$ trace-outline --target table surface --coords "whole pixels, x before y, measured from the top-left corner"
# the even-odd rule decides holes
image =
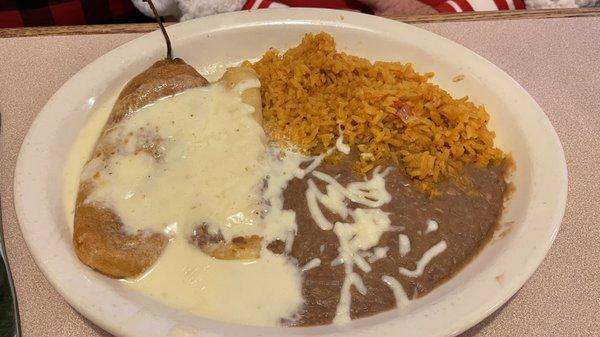
[[[569,169],[569,194],[565,217],[555,243],[541,266],[528,282],[506,305],[461,336],[600,336],[600,262],[600,227],[598,221],[600,217],[600,104],[600,17],[502,20],[490,21],[422,23],[418,26],[463,44],[497,65],[518,81],[539,103],[555,127],[564,147]],[[13,173],[18,152],[26,132],[36,115],[54,92],[68,79],[84,66],[111,49],[141,35],[129,34],[49,36],[9,38],[0,39],[0,111],[3,117],[0,144],[0,185],[3,221],[9,260],[12,266],[20,306],[24,336],[109,336],[73,310],[48,283],[35,264],[19,231],[13,204]]]

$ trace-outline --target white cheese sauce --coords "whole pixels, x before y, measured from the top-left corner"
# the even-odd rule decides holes
[[[283,255],[275,255],[263,247],[258,260],[220,260],[212,258],[190,243],[189,238],[196,226],[206,222],[212,232],[221,232],[226,239],[237,236],[257,234],[266,238],[293,237],[296,227],[294,211],[281,211],[283,191],[288,181],[301,173],[300,164],[309,159],[287,156],[283,159],[274,157],[268,147],[262,127],[252,118],[253,108],[240,100],[243,89],[259,86],[258,81],[244,81],[231,91],[218,84],[188,90],[175,96],[164,98],[138,111],[111,130],[109,141],[129,139],[126,145],[104,162],[93,160],[87,164],[81,175],[81,180],[100,175],[100,181],[86,201],[109,207],[120,216],[128,233],[143,230],[163,232],[172,238],[155,265],[138,279],[123,281],[126,285],[170,306],[212,319],[255,325],[270,326],[279,325],[282,318],[291,320],[302,306],[300,269]],[[92,116],[76,142],[67,166],[65,181],[65,207],[71,222],[81,167],[88,159],[115,102],[112,98],[110,103],[101,106]],[[134,145],[145,141],[148,134],[161,140],[155,157],[144,151],[135,151]],[[262,191],[265,176],[269,176],[267,192]],[[280,172],[272,166],[278,164],[285,169]],[[259,218],[265,210],[271,217]],[[264,205],[264,198],[270,202],[270,207]]]
[[[369,263],[373,263],[377,261],[386,257],[389,249],[389,247],[375,247],[373,253],[373,254],[368,257],[368,261]]]
[[[382,211],[380,207],[391,201],[391,195],[385,190],[385,180],[388,170],[382,171],[377,167],[370,179],[350,183],[343,187],[333,176],[317,171],[312,172],[312,176],[326,183],[326,193],[321,192],[312,180],[308,179],[308,188],[305,194],[309,211],[316,224],[324,230],[332,229],[339,241],[338,256],[331,264],[333,266],[344,263],[345,276],[334,320],[334,324],[344,324],[350,321],[351,287],[353,286],[362,294],[366,294],[367,290],[358,274],[353,271],[355,265],[364,272],[371,272],[371,267],[365,258],[363,253],[378,244],[382,234],[391,229],[391,222],[388,213]],[[345,220],[351,217],[351,221],[332,224],[324,217],[319,204]],[[345,198],[368,208],[349,209],[345,200]],[[376,250],[376,256],[385,256],[387,250]]]
[[[304,265],[301,269],[302,272],[308,271],[308,270],[316,268],[320,266],[321,264],[321,260],[318,258],[313,258]]]
[[[391,276],[386,275],[382,276],[382,280],[392,291],[395,297],[396,301],[396,306],[401,307],[409,303],[409,299],[405,291],[399,281]]]
[[[293,319],[303,305],[301,291],[302,273],[320,266],[322,262],[317,256],[300,268],[284,256],[274,254],[265,247],[276,239],[285,241],[287,253],[291,250],[297,228],[295,211],[283,209],[283,193],[290,181],[311,175],[305,195],[311,217],[322,230],[333,230],[339,241],[338,256],[330,265],[344,265],[345,275],[334,323],[343,324],[350,321],[351,287],[366,295],[367,289],[354,267],[367,273],[371,271],[370,264],[386,257],[390,247],[376,247],[384,231],[402,229],[391,226],[390,215],[380,209],[393,199],[385,187],[386,170],[375,169],[371,178],[342,185],[332,176],[315,170],[334,149],[347,155],[350,150],[341,133],[333,148],[318,157],[307,157],[293,150],[268,146],[263,129],[252,116],[253,108],[241,101],[241,94],[245,89],[259,86],[258,80],[248,80],[229,90],[218,84],[187,90],[180,94],[162,99],[141,109],[112,129],[107,136],[108,141],[125,143],[116,154],[105,160],[94,159],[85,165],[109,115],[116,97],[112,97],[97,109],[75,143],[65,170],[65,208],[72,225],[75,199],[80,179],[100,178],[86,201],[108,207],[121,217],[125,230],[130,233],[140,230],[164,233],[172,238],[156,265],[137,279],[123,281],[126,285],[170,306],[212,319],[255,325],[270,326],[279,325],[282,319]],[[260,258],[256,260],[219,260],[210,257],[188,242],[195,227],[205,223],[212,234],[221,233],[227,241],[236,236],[259,235],[263,238]],[[418,278],[432,259],[447,248],[444,240],[427,251],[419,261],[415,270],[400,268],[400,275]],[[398,307],[409,301],[400,283],[392,276],[383,276],[382,281],[393,291]],[[410,239],[399,233],[399,252],[402,257],[411,251]],[[343,220],[333,224],[322,214],[321,206]],[[149,140],[160,145],[149,151],[137,151]],[[437,230],[438,223],[428,219],[426,233]],[[363,208],[349,209],[347,199]],[[317,187],[316,180],[326,184],[323,192]]]
[[[348,210],[345,203],[345,196],[337,190],[328,185],[326,194],[322,193],[317,187],[313,180],[311,179],[307,181],[308,187],[305,193],[307,203],[311,216],[317,225],[323,230],[330,230],[334,227],[326,218],[323,214],[319,206],[319,202],[322,204],[334,213],[339,215],[343,218],[348,217]]]
[[[438,222],[434,220],[430,219],[427,219],[426,224],[427,227],[425,231],[425,234],[439,230],[438,229]]]
[[[193,313],[203,317],[224,321],[263,326],[279,326],[281,318],[292,319],[303,303],[301,292],[301,272],[283,256],[274,254],[266,249],[261,250],[261,257],[256,260],[220,260],[212,258],[185,240],[177,238],[170,242],[165,251],[153,269],[137,280],[127,281],[127,285],[175,308]]]
[[[344,143],[343,137],[343,133],[340,129],[340,135],[336,141],[336,147],[338,151],[344,154],[349,154],[351,150],[349,145]]]
[[[447,247],[446,242],[442,240],[435,245],[428,249],[423,255],[419,261],[417,261],[417,266],[415,270],[411,270],[401,267],[399,269],[399,274],[409,277],[418,277],[422,275],[426,266],[428,265],[430,261],[438,255],[442,253]]]

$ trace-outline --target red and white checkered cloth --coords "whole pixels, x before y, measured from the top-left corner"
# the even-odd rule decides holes
[[[0,0],[0,28],[30,26],[72,25],[118,23],[151,22],[151,18],[146,17],[133,6],[130,0]],[[525,9],[524,0],[418,0],[440,12],[450,12]],[[248,9],[282,7],[315,7],[354,10],[368,13],[372,13],[371,9],[357,0],[247,0],[242,9]]]
[[[432,7],[440,12],[455,12],[478,11],[513,10],[516,9],[525,9],[525,5],[523,0],[418,0],[423,3]],[[357,1],[349,0],[321,0],[317,1],[311,0],[248,0],[243,9],[271,8],[278,7],[320,7],[340,9],[353,9],[357,10],[368,11],[368,8]]]
[[[136,9],[129,0],[0,0],[0,28],[32,26],[76,25],[91,24],[126,23],[144,22],[151,22],[152,20],[146,17]]]

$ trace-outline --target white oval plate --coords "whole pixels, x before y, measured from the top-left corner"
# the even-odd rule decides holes
[[[230,64],[260,56],[270,47],[284,49],[297,45],[304,33],[325,31],[335,36],[339,50],[376,60],[411,61],[419,72],[436,71],[434,80],[457,97],[468,94],[476,103],[484,103],[491,115],[490,127],[497,132],[497,145],[513,154],[517,169],[513,177],[516,188],[503,216],[503,222],[510,225],[510,232],[489,245],[456,276],[426,296],[399,310],[394,310],[356,321],[344,327],[332,326],[305,328],[261,328],[224,323],[193,316],[168,308],[126,288],[120,283],[97,274],[80,263],[72,249],[71,236],[63,210],[63,170],[71,145],[96,104],[164,54],[164,45],[159,31],[145,35],[102,56],[75,75],[56,92],[36,118],[21,148],[15,174],[15,205],[22,232],[37,263],[47,278],[72,306],[92,321],[113,334],[125,336],[317,336],[453,336],[469,328],[497,309],[521,287],[537,268],[553,242],[563,216],[567,190],[567,173],[564,155],[558,137],[542,110],[520,85],[497,67],[464,47],[427,31],[394,21],[356,13],[307,9],[281,9],[263,11],[239,12],[209,17],[179,24],[169,27],[175,53],[202,72],[210,72],[217,63]],[[465,80],[455,83],[450,80],[459,73],[465,75]]]

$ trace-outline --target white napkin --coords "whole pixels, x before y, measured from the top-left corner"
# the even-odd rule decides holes
[[[240,10],[247,0],[152,0],[160,16],[171,16],[181,21],[183,21],[209,15]],[[143,13],[149,17],[153,17],[153,14],[148,4],[142,0],[132,0],[133,4]]]

